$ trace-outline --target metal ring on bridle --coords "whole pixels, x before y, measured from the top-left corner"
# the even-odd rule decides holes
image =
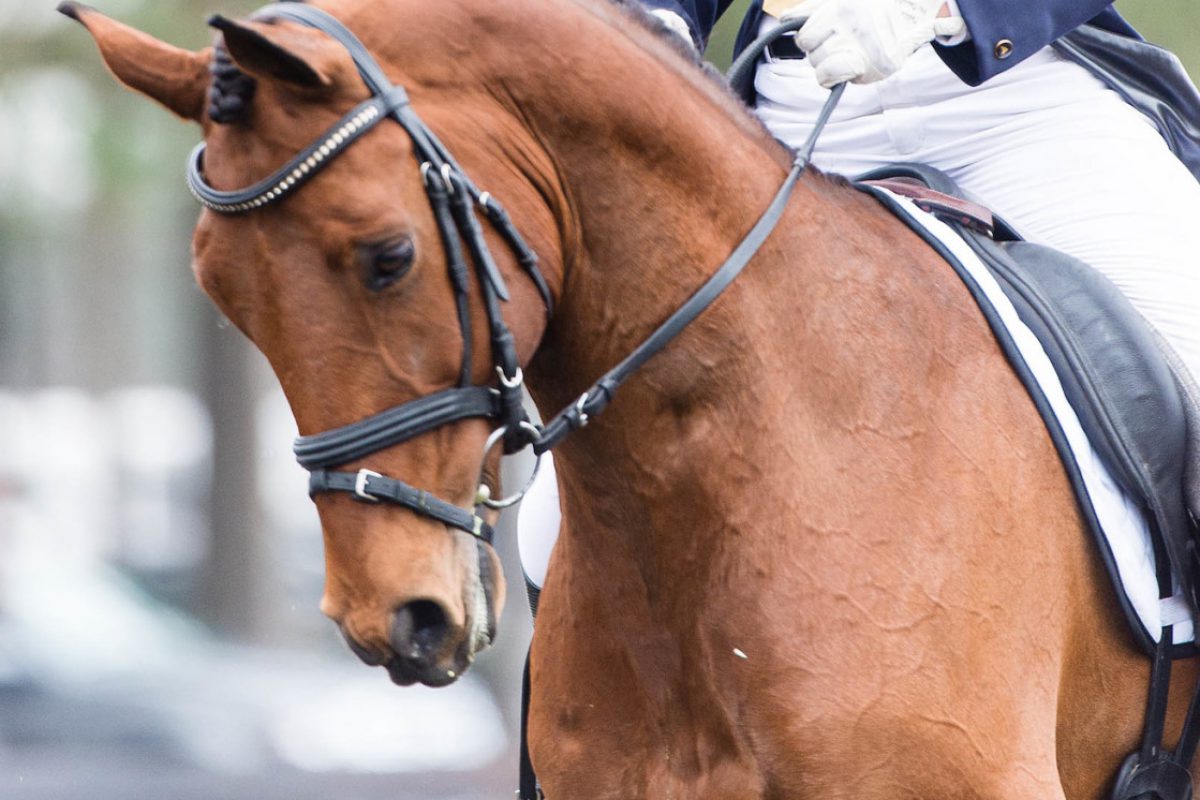
[[[521,490],[513,495],[499,500],[483,499],[481,503],[491,509],[500,510],[510,507],[520,501],[532,487],[540,469],[543,454],[536,454],[534,467],[530,476]],[[485,443],[484,454],[485,458],[508,432],[508,426],[500,426],[492,432]],[[527,420],[522,420],[519,424],[520,428],[532,434],[535,438],[540,436],[541,432],[537,427]]]

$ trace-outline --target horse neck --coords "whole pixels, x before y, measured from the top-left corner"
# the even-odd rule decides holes
[[[789,163],[787,155],[733,99],[650,31],[628,21],[600,25],[594,17],[620,14],[608,4],[575,7],[575,16],[594,19],[583,34],[546,26],[547,47],[530,47],[520,70],[504,72],[502,82],[556,173],[544,181],[558,184],[564,201],[557,211],[564,265],[560,303],[529,374],[541,410],[555,412],[628,354],[715,271],[766,208],[785,177]],[[737,412],[756,379],[743,364],[768,361],[774,344],[744,334],[732,320],[772,288],[760,281],[742,281],[721,300],[722,311],[711,311],[625,386],[618,400],[586,430],[570,437],[559,452],[562,473],[579,490],[568,492],[577,522],[586,518],[589,537],[634,537],[640,569],[655,570],[663,552],[675,549],[674,530],[647,531],[650,519],[638,510],[661,499],[685,503],[697,526],[721,518],[705,505],[722,502],[718,492],[707,493],[703,503],[682,497],[695,478],[674,447],[663,447],[662,436],[684,437]],[[592,499],[626,495],[636,479],[638,492],[616,517],[592,506]],[[699,436],[693,443],[697,448],[716,447]],[[561,14],[568,29],[579,22]],[[562,43],[588,42],[587,48]]]
[[[497,159],[520,160],[503,187],[498,166],[486,177],[527,234],[537,239],[549,227],[555,238],[547,265],[560,302],[527,374],[540,410],[554,414],[633,350],[717,269],[769,204],[787,174],[789,157],[737,103],[651,32],[626,20],[607,20],[622,13],[613,4],[550,2],[541,16],[535,2],[521,12],[531,30],[504,29],[512,4],[493,4],[492,37],[511,43],[480,72],[518,127]],[[796,350],[783,326],[796,317],[779,291],[781,241],[804,233],[795,207],[768,249],[718,302],[627,383],[609,409],[555,450],[564,487],[565,526],[551,580],[570,584],[562,594],[587,607],[621,608],[628,616],[599,637],[629,655],[630,680],[647,686],[644,716],[714,720],[681,726],[680,731],[725,730],[714,747],[727,748],[734,737],[710,688],[676,686],[683,673],[664,675],[661,661],[639,662],[648,640],[696,664],[698,608],[720,601],[707,591],[733,548],[720,544],[721,534],[737,526],[748,466],[762,447],[764,426],[731,442],[732,422],[767,394],[757,365],[786,370],[779,352]],[[518,173],[546,205],[552,223],[523,204]],[[540,629],[567,630],[566,607],[550,603]],[[491,39],[467,35],[485,55]],[[467,147],[471,131],[463,130],[452,145]],[[797,268],[788,282],[797,287],[804,279]]]
[[[564,4],[558,1],[558,11],[539,23],[519,69],[491,67],[530,135],[545,154],[546,174],[535,178],[545,194],[560,198],[555,207],[562,265],[558,308],[532,369],[544,409],[559,408],[627,354],[711,275],[768,205],[790,166],[787,154],[733,98],[659,35],[626,18],[613,4]],[[705,358],[692,344],[690,357]],[[586,48],[564,43],[587,42]]]

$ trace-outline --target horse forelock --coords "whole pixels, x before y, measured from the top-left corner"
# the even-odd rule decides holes
[[[213,56],[210,68],[212,79],[208,92],[208,116],[214,122],[220,124],[230,124],[244,121],[248,116],[251,104],[257,88],[256,80],[242,71],[234,62],[223,41],[219,40],[213,49]]]
[[[239,68],[233,60],[222,38],[218,37],[213,49],[213,56],[210,68],[212,79],[209,87],[207,111],[210,119],[216,124],[231,124],[246,121],[257,87],[257,81]],[[277,0],[281,2],[293,2],[302,3],[306,0]]]

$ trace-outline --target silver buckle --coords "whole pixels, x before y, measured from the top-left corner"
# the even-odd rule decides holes
[[[364,502],[376,503],[380,502],[380,498],[373,496],[367,492],[367,482],[371,477],[382,478],[382,474],[366,469],[360,469],[357,474],[355,482],[354,495],[360,500]]]
[[[579,397],[574,406],[577,413],[578,423],[578,428],[583,428],[587,426],[590,420],[589,416],[584,409],[585,405],[589,399],[589,393],[586,392]]]

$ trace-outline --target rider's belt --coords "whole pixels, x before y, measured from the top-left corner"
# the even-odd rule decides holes
[[[766,56],[768,61],[784,59],[802,59],[806,57],[805,52],[799,48],[795,41],[793,36],[788,35],[775,40],[766,46],[765,50]]]

